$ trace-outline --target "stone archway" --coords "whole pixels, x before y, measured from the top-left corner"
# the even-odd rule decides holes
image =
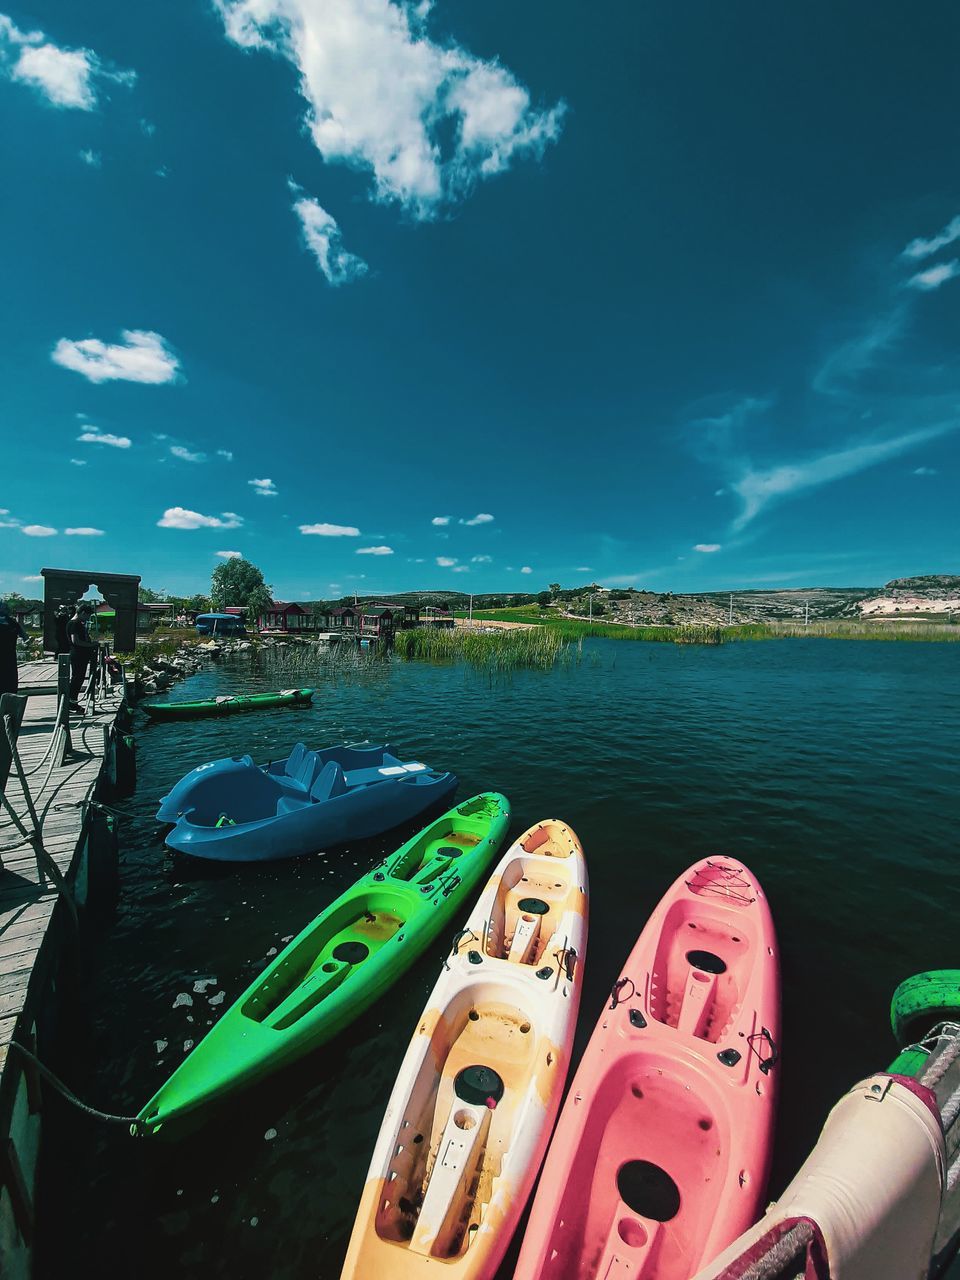
[[[91,586],[96,586],[106,601],[115,609],[114,649],[119,652],[133,652],[136,642],[136,634],[140,575],[131,575],[43,568],[41,572],[44,582],[44,613],[43,642],[45,651],[53,651],[56,647],[55,610],[62,605],[72,608]]]

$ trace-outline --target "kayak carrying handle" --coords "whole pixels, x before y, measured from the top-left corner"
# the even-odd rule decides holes
[[[610,1009],[614,1009],[621,1003],[633,997],[636,993],[635,983],[628,977],[624,976],[616,981],[611,991],[610,1004]],[[628,982],[631,988],[629,992],[621,997],[621,992]]]
[[[461,942],[466,938],[476,941],[480,941],[469,926],[458,931],[454,936],[450,952],[450,956],[456,956]],[[444,958],[444,969],[449,970],[448,958]]]
[[[573,981],[576,963],[578,957],[576,948],[570,947],[565,947],[563,952],[562,959],[565,971],[566,978],[569,983]]]
[[[759,1070],[766,1075],[779,1061],[780,1051],[768,1028],[762,1027],[760,1032],[747,1036],[747,1042],[751,1050],[756,1053],[759,1059]],[[770,1050],[769,1056],[765,1057],[753,1042],[757,1040],[766,1041]]]

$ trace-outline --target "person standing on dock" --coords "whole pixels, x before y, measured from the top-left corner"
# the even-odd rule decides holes
[[[0,599],[0,693],[16,693],[18,689],[18,676],[17,643],[18,639],[26,641],[27,635],[19,620],[10,614],[8,602]]]
[[[70,645],[68,633],[69,622],[71,616],[69,608],[63,604],[56,609],[54,620],[55,626],[55,656],[70,653]]]
[[[81,714],[83,710],[78,700],[86,673],[99,647],[90,637],[86,621],[92,611],[92,606],[82,601],[77,604],[76,610],[67,628],[71,660],[70,709]]]

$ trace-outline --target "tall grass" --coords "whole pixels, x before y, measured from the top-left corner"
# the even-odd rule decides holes
[[[588,637],[688,644],[720,644],[733,641],[790,638],[858,639],[888,641],[960,641],[960,624],[904,619],[873,621],[831,619],[812,622],[772,621],[723,626],[712,624],[640,625],[594,623],[518,608],[473,613],[474,621],[506,621],[530,624],[555,632],[567,639]]]
[[[461,659],[483,669],[506,670],[522,667],[549,668],[555,665],[566,646],[566,639],[557,628],[534,627],[530,629],[502,630],[487,632],[465,628],[442,630],[431,628],[418,628],[397,632],[394,642],[394,652],[403,658],[450,662]]]

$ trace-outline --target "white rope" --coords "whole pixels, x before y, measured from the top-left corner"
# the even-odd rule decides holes
[[[947,1047],[943,1050],[927,1068],[920,1079],[920,1083],[929,1088],[933,1088],[941,1081],[960,1054],[960,1037],[954,1033],[954,1037]]]

